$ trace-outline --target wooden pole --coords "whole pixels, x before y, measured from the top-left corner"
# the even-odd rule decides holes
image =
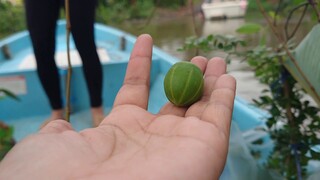
[[[69,0],[65,0],[65,4],[66,22],[66,35],[67,53],[68,66],[67,73],[66,91],[66,106],[65,115],[66,121],[70,122],[70,101],[70,87],[71,81],[72,69],[70,55],[70,34],[71,30],[70,17],[70,13]]]

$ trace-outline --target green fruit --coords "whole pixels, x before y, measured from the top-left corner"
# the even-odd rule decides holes
[[[201,98],[203,93],[204,85],[203,73],[197,66],[189,62],[178,62],[171,67],[165,77],[164,82],[164,87],[165,93],[170,102],[177,106],[183,107],[190,106]]]

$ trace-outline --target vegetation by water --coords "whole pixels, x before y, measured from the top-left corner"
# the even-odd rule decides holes
[[[21,31],[19,30],[25,29],[24,9],[19,5],[17,6],[12,5],[11,3],[6,1],[7,2],[0,1],[0,38],[4,37],[14,32]]]
[[[3,158],[12,147],[14,146],[15,142],[13,138],[13,127],[8,126],[2,122],[0,120],[0,162]]]
[[[247,44],[247,40],[243,40],[238,38],[222,35],[210,35],[206,37],[194,37],[188,40],[184,45],[183,50],[196,49],[197,52],[204,51],[222,51],[241,59],[245,60],[255,73],[255,75],[260,82],[267,85],[267,88],[261,92],[261,97],[253,101],[256,105],[268,111],[270,115],[267,119],[266,124],[266,128],[261,130],[267,132],[273,140],[274,146],[272,153],[268,157],[265,167],[277,173],[279,178],[284,179],[305,179],[309,176],[307,169],[308,163],[312,160],[319,160],[320,156],[320,152],[313,147],[319,145],[319,134],[320,124],[319,107],[309,99],[305,99],[307,95],[316,94],[315,90],[307,90],[311,87],[318,87],[319,85],[314,74],[308,73],[314,66],[319,65],[319,56],[314,53],[319,48],[318,41],[314,41],[320,34],[319,26],[320,18],[319,11],[320,7],[311,1],[302,3],[298,1],[288,4],[287,0],[276,3],[275,10],[269,12],[263,8],[259,7],[262,16],[264,16],[268,26],[261,26],[260,24],[250,23],[246,24],[237,30],[237,32],[249,36],[261,33],[258,40],[254,46],[246,49],[242,48]],[[300,43],[296,40],[297,30],[302,27],[301,20],[306,18],[311,20],[313,25],[317,29],[309,29],[303,32],[307,42],[302,45],[304,51],[298,51],[296,46]],[[265,39],[269,36],[274,36],[278,43],[269,44]],[[309,65],[307,69],[302,70],[298,62]],[[306,8],[313,9],[311,17],[306,15]],[[264,144],[264,139],[254,142],[254,144]],[[314,96],[314,101],[319,102],[319,94]],[[294,26],[290,27],[288,24],[293,22]],[[252,153],[259,156],[259,151]],[[301,69],[298,71],[293,71],[294,68]],[[304,55],[302,59],[298,59],[302,54]],[[298,74],[304,78],[298,79]],[[260,0],[256,0],[256,2],[260,5]],[[294,14],[296,18],[291,18]]]
[[[8,153],[10,149],[14,146],[15,142],[13,138],[13,127],[9,126],[0,121],[0,161],[2,160],[4,156]],[[19,100],[20,99],[11,92],[5,89],[0,88],[0,102],[1,104],[1,99],[6,98],[11,98],[15,100]]]
[[[154,1],[146,0],[123,0],[119,1],[113,0],[98,0],[98,5],[96,14],[96,18],[97,22],[108,24],[121,23],[127,20],[138,19],[146,19],[154,15],[155,8],[166,8],[175,11],[176,9],[187,5],[188,0],[152,0]],[[24,8],[22,2],[14,5],[8,1],[0,0],[0,39],[8,35],[21,30],[26,29]],[[200,0],[194,0],[195,4],[201,2]],[[62,11],[61,15],[64,16]]]
[[[190,9],[190,2],[194,2],[191,4],[197,8],[202,2],[202,0],[195,0],[191,1],[187,0],[123,0],[119,1],[115,0],[98,0],[98,5],[96,15],[96,20],[101,23],[114,25],[121,26],[128,20],[146,19],[150,19],[154,17],[165,16],[162,10],[165,9],[169,12],[176,12],[182,9]],[[8,1],[0,0],[0,38],[5,37],[13,33],[21,30],[26,29],[24,8],[22,2],[14,5]],[[249,0],[249,12],[257,10],[256,3],[250,1],[254,0]],[[264,2],[264,6],[268,8],[272,7],[272,3]],[[62,18],[64,13],[62,11]],[[297,1],[303,1],[301,0],[294,0]]]

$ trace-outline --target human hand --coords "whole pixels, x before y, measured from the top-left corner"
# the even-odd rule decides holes
[[[185,180],[218,179],[224,167],[228,149],[229,131],[235,91],[235,80],[230,75],[225,75],[226,67],[225,63],[220,58],[214,58],[209,61],[202,57],[196,57],[191,60],[204,72],[205,84],[205,90],[202,99],[188,108],[181,108],[168,103],[162,108],[158,114],[152,114],[146,111],[148,101],[151,59],[152,51],[152,38],[147,35],[142,35],[137,40],[128,65],[124,83],[117,96],[112,111],[97,128],[91,128],[79,132],[74,131],[68,122],[61,120],[52,121],[40,130],[40,132],[25,139],[16,145],[7,155],[0,164],[0,179],[125,179],[181,179]]]

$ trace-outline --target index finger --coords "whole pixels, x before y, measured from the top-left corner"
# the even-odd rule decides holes
[[[150,35],[145,34],[138,37],[131,54],[130,60],[129,60],[123,85],[119,91],[116,97],[114,104],[115,107],[121,105],[127,104],[136,105],[147,110],[149,93],[150,77],[150,72],[152,52],[152,48],[153,44],[152,39]]]

